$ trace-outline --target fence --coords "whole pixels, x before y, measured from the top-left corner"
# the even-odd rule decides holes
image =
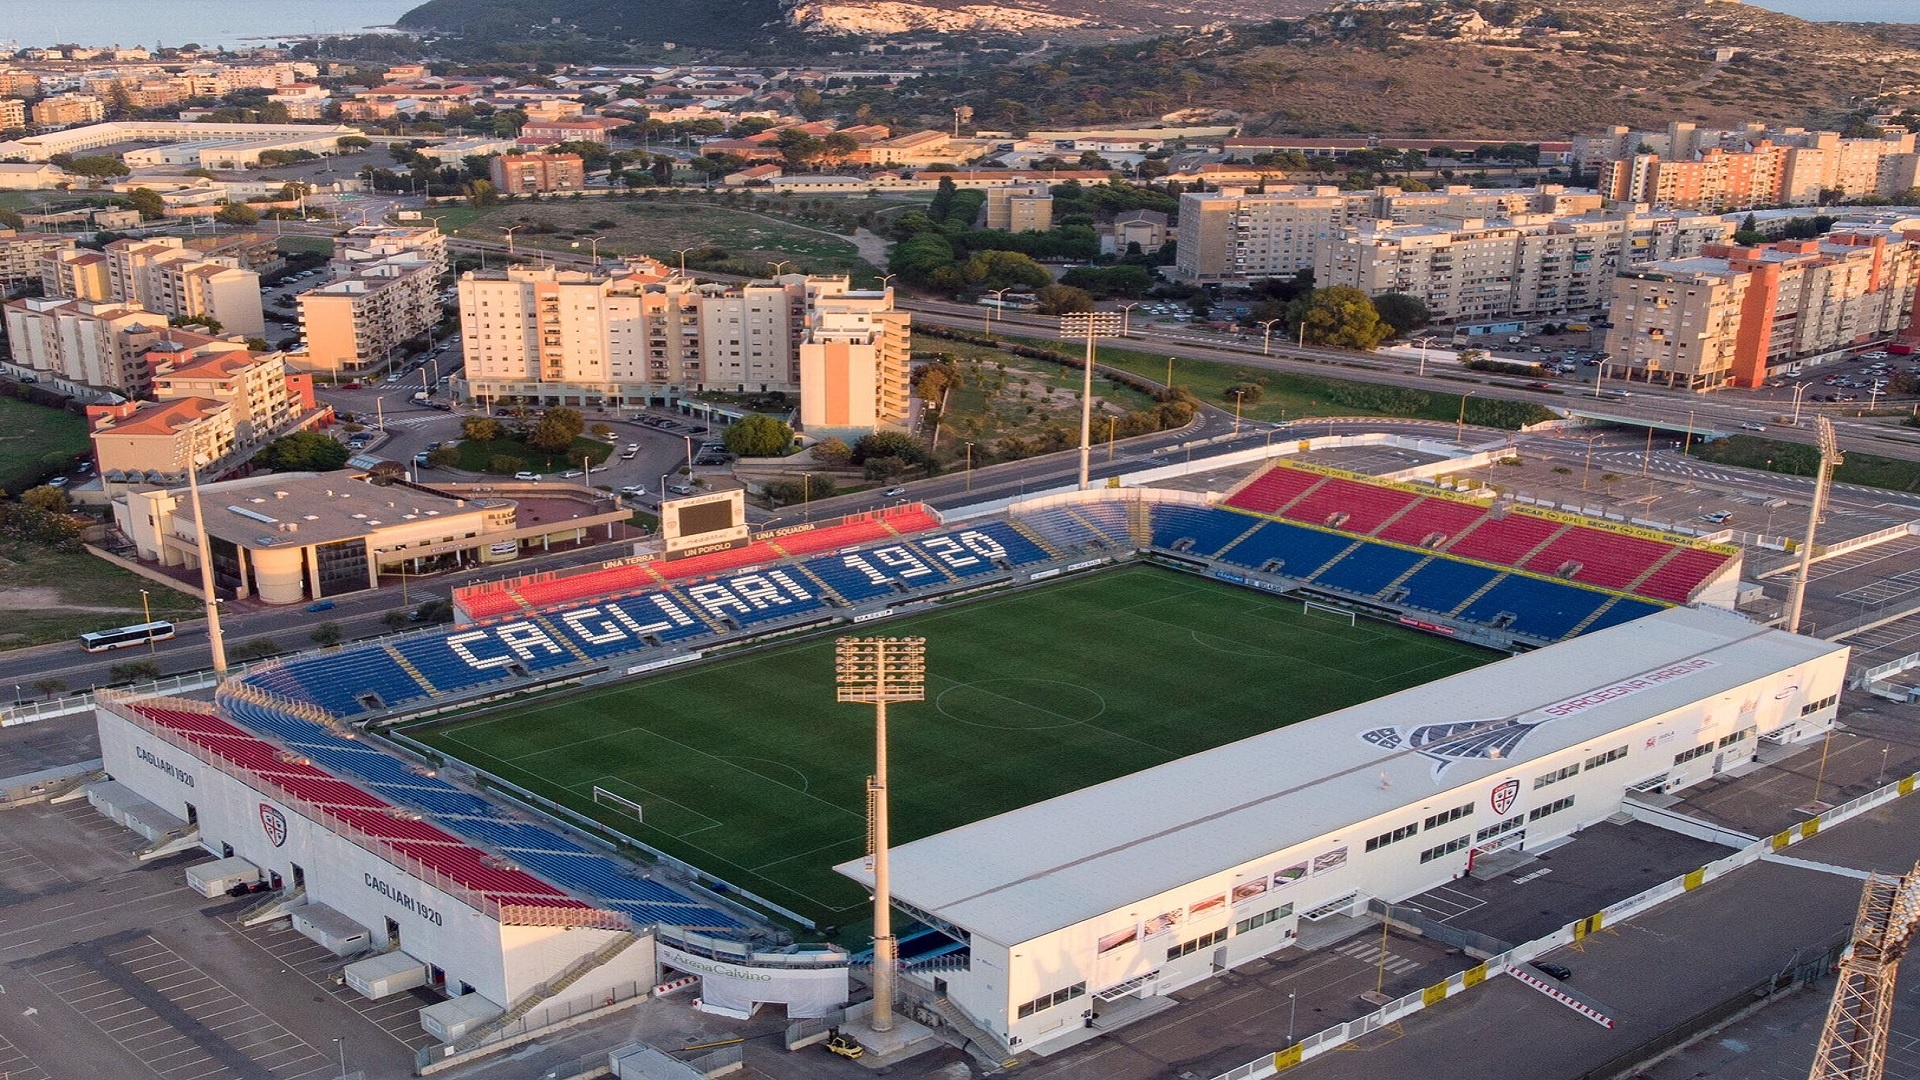
[[[652,987],[633,981],[588,995],[538,1008],[490,1033],[479,1042],[463,1049],[456,1049],[456,1044],[438,1044],[416,1050],[415,1075],[425,1075],[477,1057],[487,1055],[610,1010],[621,1008],[647,998]]]
[[[1620,901],[1538,939],[1513,947],[1445,980],[1399,998],[1376,1011],[1320,1031],[1292,1045],[1215,1076],[1212,1080],[1250,1080],[1271,1076],[1352,1041],[1460,993],[1514,967],[1656,907],[1667,900],[1699,888],[1743,866],[1817,835],[1820,831],[1913,792],[1920,783],[1920,774],[1911,775],[1840,805],[1788,829],[1756,841],[1727,856]],[[1396,912],[1395,921],[1406,921]]]
[[[90,691],[44,702],[20,702],[0,710],[0,729],[90,711],[95,707],[95,691]],[[183,692],[201,690],[214,686],[216,682],[213,671],[202,671],[171,676],[149,682],[115,689],[118,694],[138,697],[171,695]]]

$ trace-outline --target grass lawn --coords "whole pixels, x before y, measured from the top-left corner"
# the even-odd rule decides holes
[[[89,448],[85,419],[58,409],[37,405],[7,397],[0,397],[0,488],[14,494],[35,482],[48,470],[59,468],[74,455]]]
[[[560,455],[549,455],[532,450],[517,438],[507,437],[485,442],[464,439],[455,445],[459,458],[455,467],[463,470],[508,475],[521,471],[552,473],[581,468],[583,456],[597,466],[605,462],[614,448],[605,441],[582,436],[575,439],[568,453]]]
[[[1741,435],[1710,442],[1694,441],[1690,449],[1692,455],[1711,462],[1794,475],[1813,476],[1817,470],[1819,453],[1815,446]],[[1920,491],[1920,462],[1848,451],[1834,476],[1835,482],[1902,491]]]
[[[894,842],[902,843],[1490,662],[1498,654],[1393,627],[1304,613],[1292,602],[1159,568],[1135,566],[887,624],[888,633],[927,636],[928,700],[890,709]],[[828,924],[859,923],[865,893],[830,868],[865,852],[865,778],[871,769],[871,709],[834,703],[832,640],[823,638],[412,732],[437,749],[589,814],[751,891]],[[595,785],[641,803],[644,823],[592,803]]]
[[[963,383],[951,392],[943,417],[943,431],[967,439],[994,439],[1009,436],[1033,436],[1051,424],[1066,424],[1077,433],[1082,371],[970,343],[929,338],[922,345],[939,345],[924,352],[954,355]],[[1103,438],[1108,428],[1103,418],[1154,407],[1154,400],[1147,394],[1096,374],[1093,431],[1096,438]]]
[[[486,207],[443,207],[426,211],[445,232],[472,239],[502,242],[505,229],[523,224],[553,226],[554,232],[528,226],[514,233],[514,248],[589,253],[586,237],[600,236],[598,250],[603,259],[630,254],[647,254],[672,266],[678,264],[677,248],[720,248],[733,272],[767,274],[771,263],[785,261],[791,271],[819,274],[852,274],[858,279],[872,279],[879,272],[861,257],[851,240],[768,215],[688,200],[655,198],[548,198],[536,203],[519,201]],[[700,264],[709,269],[722,269],[710,260]]]
[[[81,633],[144,622],[140,589],[147,588],[152,615],[157,619],[197,617],[202,607],[198,600],[135,575],[85,552],[67,553],[22,543],[0,544],[0,650],[77,639]]]
[[[1245,406],[1242,416],[1252,420],[1283,421],[1319,416],[1391,416],[1452,422],[1461,417],[1463,394],[1474,394],[1464,399],[1465,424],[1511,429],[1553,417],[1544,406],[1500,399],[1488,386],[1466,387],[1459,393],[1436,393],[1335,378],[1293,374],[1229,362],[1175,358],[1172,370],[1173,384],[1214,405],[1230,408],[1233,403],[1224,390],[1238,383],[1266,380],[1261,400]],[[1097,361],[1163,383],[1168,377],[1168,356],[1115,347],[1097,347]],[[1043,339],[1020,339],[1020,343],[1070,352],[1077,362],[1082,347]]]

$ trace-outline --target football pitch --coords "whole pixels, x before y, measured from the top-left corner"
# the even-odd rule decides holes
[[[908,841],[1491,662],[1500,654],[1416,632],[1303,608],[1300,599],[1271,596],[1161,568],[1137,565],[861,628],[861,633],[927,637],[927,700],[889,707],[893,844]],[[865,784],[873,758],[872,706],[835,703],[831,637],[741,655],[409,732],[435,749],[595,817],[688,863],[826,925],[860,921],[865,891],[830,868],[866,853]],[[596,785],[641,805],[641,821],[592,800]]]

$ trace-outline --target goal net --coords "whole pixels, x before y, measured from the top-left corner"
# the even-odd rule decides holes
[[[642,805],[596,785],[592,789],[592,797],[595,804],[609,807],[621,814],[630,817],[636,821],[642,821]]]
[[[1356,614],[1350,610],[1319,603],[1309,600],[1303,600],[1303,615],[1322,617],[1348,623],[1350,626],[1357,625]]]

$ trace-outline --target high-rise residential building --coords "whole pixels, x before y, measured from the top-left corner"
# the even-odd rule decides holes
[[[178,237],[114,240],[99,253],[105,263],[96,262],[89,252],[54,252],[41,262],[43,292],[50,296],[67,295],[86,300],[136,302],[148,310],[189,319],[213,319],[224,333],[259,336],[265,332],[258,273],[240,267],[235,259],[206,256],[187,247]]]
[[[490,168],[492,181],[501,194],[521,194],[576,190],[585,187],[583,160],[577,154],[508,154],[492,158]]]
[[[393,228],[382,226],[361,226],[336,239],[331,281],[300,294],[298,302],[307,349],[288,358],[304,371],[354,373],[380,366],[393,358],[407,341],[427,334],[440,319],[439,281],[447,270],[445,238],[436,228]]]
[[[1895,333],[1920,333],[1915,306],[1916,283],[1920,281],[1920,235],[1864,231],[1831,234],[1820,240],[1790,241],[1756,247],[1711,245],[1698,257],[1650,262],[1622,273],[1614,282],[1604,375],[1694,389],[1728,386],[1754,387],[1798,364],[1828,360],[1850,347]]]
[[[837,433],[860,434],[903,424],[910,412],[910,316],[892,309],[891,290],[836,293],[814,297],[808,305],[805,334],[799,350],[801,427],[815,437]]]
[[[45,383],[74,393],[89,388],[131,397],[145,395],[152,390],[151,368],[146,359],[147,349],[169,332],[165,315],[146,310],[136,303],[82,300],[66,297],[31,297],[7,302],[2,309],[13,363],[30,369]]]
[[[986,191],[985,224],[986,229],[1012,232],[1047,231],[1052,227],[1052,196],[1050,187],[1044,183],[990,188]]]
[[[50,254],[74,250],[74,237],[32,232],[22,232],[7,228],[0,228],[0,292],[12,293],[24,286],[41,278],[41,266],[43,258]]]
[[[0,97],[0,129],[12,129],[25,127],[27,117],[26,104],[22,99]]]
[[[1836,197],[1897,196],[1914,186],[1920,162],[1914,133],[1893,130],[1877,138],[1847,138],[1836,132],[1793,128],[1767,129],[1757,124],[1727,131],[1702,131],[1689,124],[1675,124],[1665,133],[1634,133],[1620,127],[1582,141],[1583,164],[1595,170],[1598,190],[1611,199],[1678,209],[1730,211],[1759,207],[1817,205]]]
[[[33,125],[41,128],[62,127],[99,122],[104,118],[105,104],[99,98],[86,94],[62,94],[43,98],[34,104],[30,110]]]
[[[1330,186],[1289,186],[1252,194],[1231,188],[1211,193],[1189,193],[1181,195],[1174,275],[1186,281],[1207,282],[1290,275],[1314,265],[1317,247],[1350,221],[1370,216],[1367,197],[1351,197]]]
[[[1634,211],[1561,217],[1545,214],[1521,214],[1504,220],[1460,219],[1411,224],[1374,220],[1345,227],[1338,236],[1321,245],[1314,269],[1317,286],[1350,285],[1370,294],[1401,293],[1422,300],[1436,322],[1451,323],[1551,317],[1599,311],[1611,297],[1616,273],[1637,262],[1696,256],[1709,244],[1728,240],[1734,225],[1720,216],[1649,214]]]
[[[155,400],[88,406],[97,466],[104,479],[138,482],[154,477],[179,477],[196,458],[204,464],[235,464],[272,439],[320,419],[310,376],[291,372],[280,353],[253,353],[240,343],[175,331],[149,349]]]
[[[862,395],[860,401],[833,407],[833,417],[881,417],[871,424],[903,421],[907,318],[892,310],[892,293],[854,291],[846,278],[793,275],[736,285],[698,284],[671,274],[658,263],[638,262],[611,274],[528,266],[463,274],[459,286],[465,368],[461,395],[484,400],[511,398],[575,406],[665,404],[702,391],[805,393],[808,363],[871,364],[867,379],[815,380],[828,392]]]

